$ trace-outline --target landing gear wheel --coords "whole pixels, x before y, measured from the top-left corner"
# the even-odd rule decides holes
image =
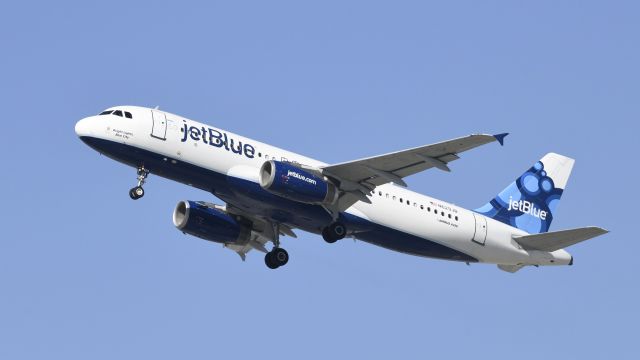
[[[286,265],[288,263],[289,257],[288,252],[284,249],[280,248],[276,248],[272,250],[272,256],[278,266],[278,267]]]
[[[325,241],[326,242],[331,244],[336,242],[338,240],[334,238],[333,238],[329,232],[329,231],[328,227],[325,227],[322,232],[322,236]]]
[[[278,267],[278,266],[275,261],[273,254],[273,252],[269,252],[265,254],[265,262],[266,266],[270,269],[277,269]]]
[[[274,269],[285,265],[288,263],[289,257],[287,251],[281,248],[275,248],[271,251],[265,255],[265,263],[269,269]]]
[[[129,192],[130,197],[134,200],[136,200],[144,196],[144,190],[142,187],[138,186],[131,189]]]
[[[334,243],[338,240],[343,239],[346,235],[346,229],[345,225],[339,222],[334,222],[328,226],[323,229],[322,234],[324,240],[328,243]]]

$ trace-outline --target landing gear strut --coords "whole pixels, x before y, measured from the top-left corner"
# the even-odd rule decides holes
[[[328,226],[323,229],[322,234],[324,240],[328,243],[334,243],[339,240],[343,239],[346,235],[347,231],[345,225],[340,222],[333,222]]]
[[[149,173],[149,171],[142,166],[140,166],[137,170],[137,175],[138,185],[130,190],[129,193],[130,197],[134,200],[136,200],[143,197],[144,195],[144,190],[142,186],[143,186]]]
[[[273,233],[273,240],[274,246],[272,250],[265,255],[265,263],[269,269],[276,269],[287,264],[289,259],[288,252],[284,249],[280,247],[280,243],[279,238],[280,234],[278,224],[276,223],[272,223]]]

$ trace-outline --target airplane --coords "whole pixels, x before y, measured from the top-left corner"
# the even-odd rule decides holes
[[[574,164],[574,159],[549,152],[484,206],[470,210],[408,190],[404,177],[428,170],[450,171],[450,163],[458,159],[463,152],[493,142],[503,145],[507,133],[494,135],[476,134],[377,156],[334,164],[325,163],[161,110],[135,106],[117,106],[77,121],[74,131],[85,144],[102,154],[137,170],[137,184],[128,193],[135,201],[145,196],[144,185],[150,173],[203,190],[224,201],[224,206],[206,201],[180,201],[173,211],[173,224],[183,233],[217,243],[237,253],[243,261],[252,249],[265,253],[264,262],[269,269],[276,269],[288,263],[289,255],[281,245],[281,236],[296,238],[295,229],[321,235],[328,244],[348,237],[402,253],[424,257],[470,263],[496,264],[499,269],[513,273],[526,266],[573,265],[573,258],[564,248],[604,234],[607,230],[594,226],[550,232],[550,227]]]

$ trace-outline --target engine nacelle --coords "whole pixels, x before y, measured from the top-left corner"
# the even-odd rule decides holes
[[[274,194],[294,201],[311,204],[322,204],[327,205],[335,203],[338,198],[338,190],[334,184],[321,177],[299,168],[289,163],[271,160],[264,163],[260,170],[260,184],[262,188]]]
[[[251,232],[250,224],[243,223],[242,219],[238,219],[230,215],[225,211],[199,202],[189,201],[180,201],[175,208],[173,215],[173,220],[174,224],[180,231],[209,241],[226,244],[236,244],[240,245],[245,244],[249,241]]]

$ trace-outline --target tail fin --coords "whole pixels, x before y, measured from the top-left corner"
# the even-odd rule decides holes
[[[567,183],[575,161],[570,158],[554,153],[550,153],[545,156],[488,203],[475,211],[484,215],[532,234],[547,232],[556,213],[557,206]]]

